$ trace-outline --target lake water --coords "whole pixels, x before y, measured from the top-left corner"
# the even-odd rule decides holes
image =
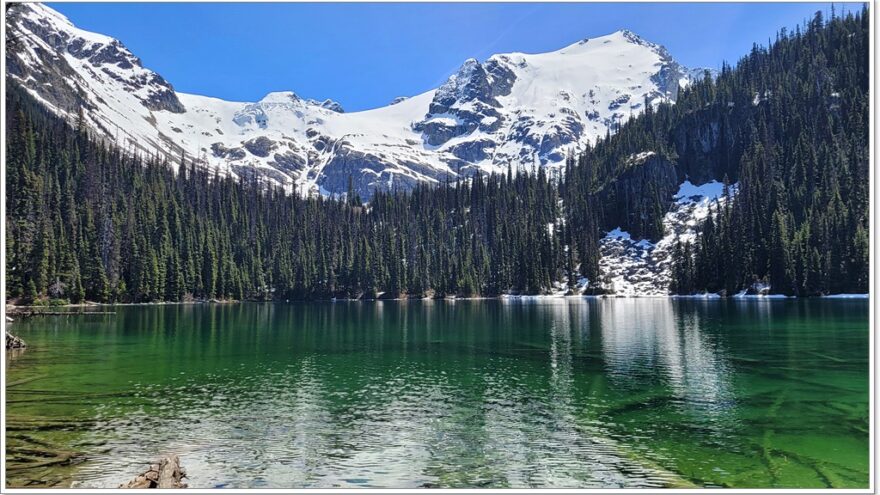
[[[570,299],[137,306],[117,307],[114,315],[33,318],[14,322],[11,329],[31,345],[23,353],[7,354],[7,485],[114,487],[141,472],[146,463],[162,454],[179,453],[191,487],[634,487],[685,486],[786,487],[869,487],[869,336],[867,300],[770,300]]]

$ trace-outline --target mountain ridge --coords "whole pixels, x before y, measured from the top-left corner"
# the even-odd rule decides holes
[[[624,30],[600,37],[582,40],[555,51],[536,54],[514,52],[493,55],[482,62],[470,58],[438,88],[413,96],[396,99],[387,106],[347,114],[335,100],[316,101],[299,97],[292,91],[274,91],[256,102],[234,102],[176,91],[162,76],[146,68],[119,40],[77,28],[61,14],[42,4],[21,4],[7,13],[8,30],[16,35],[21,46],[7,55],[9,74],[55,113],[71,118],[81,106],[87,123],[102,136],[139,151],[164,154],[172,162],[189,159],[228,175],[257,178],[301,193],[344,194],[351,176],[354,190],[367,199],[376,190],[408,189],[421,182],[433,183],[475,173],[544,168],[561,171],[567,158],[643,110],[645,105],[674,100],[679,88],[697,77],[695,71],[679,65],[663,47]]]

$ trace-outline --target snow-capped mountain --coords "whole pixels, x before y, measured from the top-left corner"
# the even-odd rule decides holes
[[[63,16],[42,4],[16,4],[7,11],[7,30],[11,43],[7,52],[7,73],[55,113],[74,119],[81,107],[85,119],[99,134],[127,148],[166,154],[172,162],[195,159],[205,166],[238,176],[256,176],[301,192],[344,193],[350,176],[358,192],[367,198],[376,189],[408,188],[421,181],[433,182],[475,172],[542,167],[559,169],[567,156],[643,110],[644,105],[676,99],[678,88],[703,72],[680,67],[664,48],[625,30],[578,42],[557,51],[539,54],[510,53],[493,55],[483,62],[470,58],[440,88],[407,98],[396,98],[389,106],[347,114],[337,102],[304,99],[289,91],[270,93],[258,102],[233,102],[175,91],[162,76],[146,68],[119,40],[78,29]]]

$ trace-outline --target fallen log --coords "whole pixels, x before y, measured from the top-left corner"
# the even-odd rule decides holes
[[[151,464],[148,470],[126,483],[119,485],[119,489],[133,489],[156,488],[165,489],[186,488],[187,485],[185,481],[186,473],[185,469],[180,466],[179,457],[176,455],[171,455],[163,458],[157,463]]]

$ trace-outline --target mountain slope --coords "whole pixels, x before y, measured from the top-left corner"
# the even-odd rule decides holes
[[[81,107],[87,123],[101,135],[127,148],[166,154],[170,160],[197,159],[202,165],[236,176],[255,176],[302,192],[343,193],[351,176],[358,193],[368,198],[376,190],[408,189],[420,182],[436,182],[475,172],[541,167],[559,170],[569,156],[651,105],[676,99],[679,85],[686,85],[698,72],[677,65],[665,49],[626,31],[579,42],[554,52],[539,54],[514,53],[494,55],[484,62],[470,59],[439,88],[374,110],[346,114],[337,102],[302,99],[292,92],[272,92],[258,102],[235,102],[176,92],[164,78],[149,69],[118,40],[76,28],[63,16],[42,4],[17,4],[7,11],[7,28],[14,42],[7,54],[8,74],[55,113],[73,120]]]
[[[609,139],[603,139],[579,158],[578,165],[567,168],[563,199],[578,251],[587,255],[581,272],[592,281],[602,277],[602,262],[593,255],[602,247],[595,234],[621,229],[633,238],[659,244],[675,228],[667,222],[677,187],[686,180],[697,185],[718,181],[736,185],[736,195],[697,225],[695,238],[686,237],[672,247],[671,289],[678,294],[762,292],[808,296],[867,290],[869,275],[869,133],[870,109],[869,18],[865,10],[825,20],[821,12],[793,32],[782,30],[769,47],[756,47],[733,67],[724,65],[718,77],[693,83],[681,93],[674,105],[662,104],[632,119]]]

